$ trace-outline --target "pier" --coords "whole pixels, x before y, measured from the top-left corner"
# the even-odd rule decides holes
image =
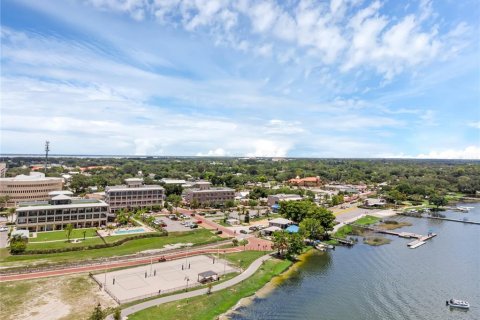
[[[469,224],[480,225],[480,222],[465,220],[456,219],[443,217],[439,217],[425,216],[425,218],[430,219],[440,220],[456,222],[464,223]]]
[[[416,248],[424,244],[429,240],[438,235],[435,233],[429,233],[428,235],[424,235],[408,232],[399,232],[388,230],[384,230],[382,229],[369,226],[359,225],[355,224],[351,224],[352,226],[361,228],[372,231],[378,233],[392,235],[397,236],[402,238],[413,239],[417,239],[407,244],[408,247],[412,249]]]

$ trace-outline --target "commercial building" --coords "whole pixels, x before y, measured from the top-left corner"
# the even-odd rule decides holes
[[[227,201],[231,200],[233,201],[235,197],[235,190],[230,188],[215,188],[211,187],[211,183],[207,181],[198,181],[193,183],[193,188],[186,190],[185,197],[185,201],[191,205],[194,201],[199,205],[204,205],[208,206],[215,205],[223,205]]]
[[[17,215],[16,226],[19,229],[27,229],[31,232],[61,230],[65,228],[68,224],[72,224],[76,228],[100,227],[107,224],[107,220],[108,206],[105,202],[93,199],[76,199],[64,194],[54,194],[49,201],[41,201],[20,203],[16,211]]]
[[[313,177],[299,178],[298,176],[294,179],[287,180],[289,181],[287,182],[291,185],[306,187],[317,187],[321,186],[322,183],[320,178],[318,177]]]
[[[293,224],[293,221],[283,218],[276,218],[269,221],[269,227],[277,227],[281,229],[286,229],[291,225]]]
[[[19,175],[15,177],[7,178],[0,178],[0,196],[8,196],[7,207],[15,207],[19,202],[34,201],[45,201],[50,199],[49,193],[53,191],[62,190],[63,186],[63,178],[47,177],[42,173],[38,172],[31,172],[30,175]]]
[[[294,194],[279,194],[275,195],[269,195],[267,201],[267,205],[271,207],[275,205],[279,205],[281,201],[299,201],[303,199],[300,195]]]
[[[382,207],[386,205],[386,201],[385,199],[375,198],[369,198],[364,200],[364,206],[373,207]]]
[[[163,203],[165,196],[164,188],[158,185],[147,185],[143,184],[143,179],[138,178],[125,179],[125,185],[109,186],[105,189],[105,201],[109,204],[111,213],[115,213],[122,208],[127,210],[139,208],[151,208],[156,205],[163,205]]]

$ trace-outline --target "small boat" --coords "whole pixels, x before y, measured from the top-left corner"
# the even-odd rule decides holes
[[[446,301],[446,305],[452,307],[460,308],[464,309],[468,309],[470,308],[470,304],[468,302],[460,300],[455,299],[451,299]]]

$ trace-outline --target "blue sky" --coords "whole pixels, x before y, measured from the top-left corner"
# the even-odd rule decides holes
[[[480,7],[475,0],[413,1],[369,1],[355,0],[309,1],[112,0],[52,1],[5,0],[1,2],[1,153],[42,153],[44,140],[50,140],[53,153],[84,154],[339,157],[480,158]]]

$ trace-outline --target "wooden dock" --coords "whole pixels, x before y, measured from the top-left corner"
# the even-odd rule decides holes
[[[378,233],[392,235],[404,238],[411,239],[417,239],[407,244],[408,247],[413,249],[418,247],[424,244],[429,240],[438,235],[435,233],[429,233],[428,235],[424,235],[408,232],[397,232],[389,230],[384,230],[382,229],[369,226],[358,225],[356,224],[351,224],[352,226],[361,228],[369,230]]]
[[[430,219],[440,220],[456,222],[464,223],[469,224],[480,225],[480,222],[465,220],[455,219],[451,218],[435,217],[429,216],[425,216],[425,218]]]

